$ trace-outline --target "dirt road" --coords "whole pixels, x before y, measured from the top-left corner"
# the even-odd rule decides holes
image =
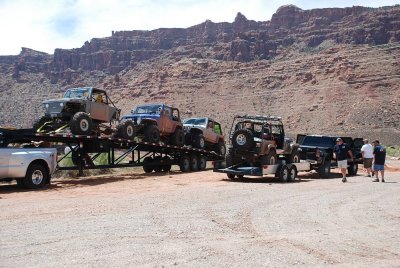
[[[387,183],[375,183],[363,176],[350,177],[348,183],[343,184],[338,177],[322,180],[314,174],[305,173],[300,175],[301,180],[290,184],[282,184],[272,178],[263,180],[249,179],[228,181],[225,175],[208,171],[196,173],[180,173],[146,175],[137,170],[133,174],[125,170],[121,173],[80,179],[56,179],[50,187],[39,191],[22,191],[13,185],[0,185],[1,223],[0,267],[121,266],[133,266],[158,267],[162,266],[227,267],[241,267],[324,266],[391,267],[400,266],[400,172],[386,172]]]

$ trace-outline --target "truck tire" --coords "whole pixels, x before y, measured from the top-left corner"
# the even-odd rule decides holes
[[[232,144],[234,148],[240,151],[247,151],[253,148],[254,146],[254,136],[252,132],[248,129],[242,129],[235,131],[232,137]]]
[[[93,124],[92,120],[89,116],[89,115],[84,112],[79,112],[74,115],[69,124],[72,134],[77,135],[90,135],[92,132],[93,128]]]
[[[220,140],[216,145],[216,153],[223,156],[226,154],[226,149],[225,144],[224,142]]]
[[[227,173],[227,177],[232,180],[235,179],[235,174],[233,174]]]
[[[145,173],[149,173],[153,171],[153,168],[154,170],[152,163],[153,165],[153,158],[151,157],[145,157],[143,161],[143,169]]]
[[[182,172],[186,172],[190,171],[190,159],[188,155],[183,155],[179,160],[179,165],[180,169]]]
[[[297,169],[295,165],[289,165],[289,180],[290,182],[294,182],[297,176]]]
[[[26,188],[33,189],[37,189],[43,187],[49,179],[49,175],[46,167],[42,164],[36,163],[32,163],[28,168],[23,183]]]
[[[181,147],[184,146],[184,133],[182,129],[178,128],[177,127],[175,131],[172,135],[170,139],[170,140],[173,145]]]
[[[330,177],[331,169],[331,165],[330,160],[326,161],[325,161],[323,165],[319,167],[317,171],[320,177],[323,178],[328,178]]]
[[[197,171],[199,168],[199,158],[195,155],[191,155],[190,158],[190,170],[193,171]]]
[[[118,125],[116,132],[117,136],[117,137],[130,140],[133,140],[135,136],[135,127],[132,121],[128,120],[127,120]]]
[[[358,171],[358,165],[353,163],[350,163],[348,168],[347,168],[349,176],[356,176]]]
[[[157,126],[155,125],[147,125],[144,130],[144,141],[152,143],[159,143],[160,139],[160,132]]]
[[[288,166],[284,165],[278,170],[279,174],[279,178],[281,182],[286,183],[290,181],[290,175]]]
[[[202,155],[199,157],[198,168],[200,170],[204,170],[206,169],[207,161],[206,157]]]
[[[204,149],[205,147],[205,140],[203,134],[199,133],[195,133],[197,134],[194,134],[193,141],[192,143],[193,147],[201,149]]]
[[[35,133],[47,122],[50,122],[51,120],[52,119],[46,116],[42,116],[41,118],[35,121],[32,128]]]

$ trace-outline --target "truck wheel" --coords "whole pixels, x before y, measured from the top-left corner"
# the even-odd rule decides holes
[[[165,172],[167,172],[171,170],[171,161],[170,157],[166,156],[163,157],[163,161],[162,170]]]
[[[43,164],[34,163],[29,166],[23,183],[24,184],[26,188],[35,189],[40,188],[44,186],[48,180],[49,176],[48,172],[46,168]]]
[[[161,156],[157,156],[153,158],[155,159],[153,161],[154,165],[154,171],[157,172],[161,172],[163,170],[163,166],[161,162],[162,161],[162,157]]]
[[[236,131],[235,131],[232,137],[232,144],[234,148],[239,150],[242,151],[247,151],[253,148],[254,144],[254,136],[252,132],[248,129],[241,129]]]
[[[280,168],[279,173],[279,178],[281,181],[281,182],[285,183],[290,181],[290,177],[289,170],[288,166],[284,165]]]
[[[193,171],[197,171],[199,168],[199,158],[195,155],[191,155],[190,158],[190,170]]]
[[[204,149],[205,145],[205,140],[203,134],[199,133],[197,134],[193,134],[195,135],[193,139],[193,145],[195,148]]]
[[[42,116],[41,118],[35,121],[32,128],[34,132],[38,132],[38,129],[40,133],[41,132],[44,130],[40,128],[47,122],[50,122],[51,120],[52,119],[46,116]]]
[[[299,163],[300,161],[300,154],[297,150],[297,149],[291,153],[289,161],[291,162],[289,163]]]
[[[171,137],[171,142],[173,145],[181,147],[184,146],[184,133],[182,129],[178,128],[177,128]]]
[[[133,140],[135,135],[135,127],[132,121],[128,120],[118,125],[116,132],[117,133],[117,137],[123,138],[124,139]]]
[[[218,153],[220,155],[224,156],[226,154],[226,150],[225,143],[223,141],[219,141],[217,145],[216,143],[216,153]]]
[[[89,115],[84,112],[77,112],[73,117],[69,124],[72,134],[77,135],[89,135],[92,133],[93,125],[92,119],[89,116]]]
[[[321,178],[326,178],[330,177],[331,170],[330,169],[331,167],[330,160],[327,161],[326,160],[322,166],[317,169],[318,173]]]
[[[179,163],[180,170],[183,172],[187,172],[190,171],[190,159],[188,155],[184,155],[180,158]]]
[[[295,165],[290,165],[289,170],[289,180],[290,182],[294,182],[297,176],[297,169]]]
[[[202,155],[199,157],[198,168],[200,170],[204,170],[206,169],[207,161],[206,157]]]
[[[357,175],[358,169],[358,165],[353,163],[351,163],[347,169],[348,170],[348,174],[351,176],[353,176]]]
[[[160,132],[157,126],[155,125],[149,125],[145,127],[144,134],[144,141],[150,142],[153,143],[159,143],[160,139]]]
[[[152,167],[153,159],[152,157],[145,157],[143,161],[143,169],[145,173],[149,173],[153,171],[153,165]]]

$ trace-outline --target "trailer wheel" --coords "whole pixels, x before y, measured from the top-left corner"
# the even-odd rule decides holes
[[[77,135],[90,135],[92,132],[93,128],[93,124],[92,120],[87,113],[83,112],[79,112],[74,115],[69,124],[72,134]]]
[[[36,189],[40,188],[44,186],[48,180],[49,176],[47,169],[44,165],[45,164],[34,163],[29,166],[25,177],[23,183],[24,184],[26,188],[32,189]]]
[[[281,181],[281,182],[285,183],[290,181],[289,169],[288,166],[284,165],[280,168],[279,173],[279,178]]]
[[[294,182],[297,176],[297,169],[295,165],[290,165],[289,172],[289,180],[290,182]]]
[[[195,134],[194,135],[193,141],[193,145],[195,148],[204,149],[205,147],[205,140],[203,134],[199,133]]]
[[[348,174],[351,176],[353,176],[357,175],[358,169],[358,165],[353,163],[351,163],[347,169],[348,170]]]
[[[145,127],[144,134],[144,141],[150,142],[153,143],[159,143],[160,139],[160,132],[157,126],[155,125],[148,125]]]
[[[155,159],[153,161],[154,167],[154,171],[157,172],[161,172],[163,170],[163,166],[161,162],[162,161],[162,157],[161,156],[157,156],[153,158]]]
[[[207,161],[206,157],[202,155],[199,157],[198,168],[200,170],[204,170],[206,169]]]
[[[183,130],[179,128],[178,127],[172,135],[170,139],[170,140],[173,145],[181,147],[184,146],[185,139]]]
[[[163,157],[163,162],[164,162],[162,166],[162,170],[165,172],[167,172],[171,170],[171,161],[170,157],[166,156]]]
[[[143,169],[145,173],[149,173],[153,171],[153,165],[152,167],[153,159],[152,157],[145,157],[143,161]]]
[[[322,166],[317,169],[318,173],[321,178],[326,178],[330,177],[331,169],[330,171],[331,165],[330,160],[326,160]]]
[[[188,155],[184,155],[180,158],[179,163],[180,170],[183,172],[187,172],[190,171],[190,159]]]
[[[233,174],[231,174],[227,173],[227,177],[232,180],[235,179],[235,175]]]
[[[195,155],[191,155],[190,158],[190,170],[193,171],[197,171],[199,168],[199,158]]]

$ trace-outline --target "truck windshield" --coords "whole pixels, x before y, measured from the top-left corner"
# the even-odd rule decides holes
[[[160,114],[162,110],[162,105],[143,105],[145,106],[140,106],[136,107],[136,108],[133,113],[136,114]]]
[[[333,147],[334,143],[333,144],[333,139],[329,137],[308,136],[307,136],[302,140],[301,145],[309,146],[322,147]]]
[[[76,88],[72,89],[68,89],[64,94],[64,98],[87,98],[89,95],[89,89],[85,88]]]
[[[206,124],[206,118],[192,118],[188,119],[187,119],[182,123],[186,124],[199,125],[205,126]]]

